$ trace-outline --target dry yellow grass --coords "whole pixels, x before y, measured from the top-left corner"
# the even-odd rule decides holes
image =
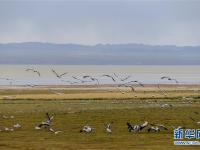
[[[165,96],[156,90],[149,89],[143,91],[139,89],[134,93],[131,92],[123,94],[119,91],[115,90],[113,91],[101,89],[96,90],[86,89],[56,89],[55,91],[65,94],[53,94],[47,88],[42,88],[38,89],[0,89],[0,115],[14,115],[15,119],[4,119],[0,118],[0,127],[6,126],[9,127],[16,123],[22,124],[22,129],[12,132],[0,132],[0,149],[13,150],[25,150],[30,149],[35,150],[39,150],[88,149],[117,149],[121,150],[130,149],[144,150],[142,149],[157,150],[182,150],[199,149],[199,146],[173,146],[173,131],[171,127],[173,125],[182,125],[188,128],[200,128],[195,122],[190,119],[191,115],[196,120],[200,120],[200,116],[194,113],[200,111],[200,96],[198,90],[188,90],[184,89],[178,90],[167,89],[167,96]],[[149,133],[145,130],[140,133],[135,134],[127,132],[126,122],[128,121],[134,124],[142,123],[146,120],[152,123],[160,123],[165,125],[170,129],[167,131],[162,131],[159,133]],[[52,126],[56,129],[64,131],[56,136],[46,130],[36,131],[34,128],[35,125],[43,120],[45,116],[45,112],[56,115]],[[83,134],[79,133],[80,128],[85,124],[89,124],[95,128],[95,132],[91,134]],[[104,124],[113,121],[113,133],[110,135],[106,134],[104,130]],[[172,108],[163,109],[159,107],[164,103],[173,104]]]

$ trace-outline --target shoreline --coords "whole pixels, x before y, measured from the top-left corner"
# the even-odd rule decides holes
[[[89,85],[75,84],[77,85],[65,85],[57,84],[54,84],[50,85],[34,85],[33,87],[25,85],[0,85],[0,89],[6,88],[4,89],[17,88],[33,88],[31,89],[38,88],[102,88],[106,87],[104,88],[110,87],[110,88],[114,87],[112,88],[119,87],[117,86],[121,84],[109,84],[91,85],[87,84]],[[141,88],[150,88],[157,87],[159,85],[159,86],[164,88],[177,87],[199,87],[200,89],[200,85],[198,82],[197,84],[144,84],[143,83],[144,87],[139,86],[141,85],[134,84],[130,84],[133,85],[134,87]],[[124,86],[120,87],[123,88],[123,87]]]

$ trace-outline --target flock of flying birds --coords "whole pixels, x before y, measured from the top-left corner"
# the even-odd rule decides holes
[[[101,75],[101,77],[109,78],[115,83],[117,83],[118,80],[119,81],[123,83],[117,84],[119,88],[120,87],[128,87],[134,92],[135,90],[134,85],[137,84],[142,87],[144,87],[144,85],[143,83],[136,80],[129,80],[131,77],[131,75],[124,77],[123,78],[118,75],[115,72],[113,75],[105,74]],[[126,124],[129,132],[133,132],[136,133],[146,128],[148,132],[158,132],[161,130],[168,130],[164,125],[160,124],[151,124],[146,121],[142,124],[136,125],[131,125],[128,121]],[[100,85],[99,79],[96,77],[91,76],[89,75],[85,75],[80,78],[75,76],[70,76],[75,80],[74,82],[65,80],[62,78],[68,74],[68,72],[60,73],[62,74],[57,73],[54,69],[51,69],[52,73],[59,79],[63,82],[67,82],[71,84],[93,82],[98,85]],[[46,115],[47,119],[39,124],[35,127],[36,130],[40,130],[44,128],[44,129],[48,129],[48,131],[52,132],[56,134],[57,134],[63,131],[56,130],[51,127],[51,123],[52,123],[54,117],[52,115],[51,118],[47,112]],[[95,130],[90,126],[86,125],[81,128],[80,132],[90,133]],[[17,123],[18,124],[13,125],[13,128],[9,128],[5,127],[4,130],[0,130],[1,131],[14,131],[14,129],[21,128],[21,125]],[[29,72],[31,72],[39,77],[41,77],[41,73],[35,69],[29,68],[24,71]],[[108,133],[112,133],[112,126],[113,122],[112,122],[105,125],[105,131]],[[175,79],[167,76],[164,76],[159,79],[173,81],[176,83],[180,83]],[[13,83],[14,79],[6,78],[0,78],[1,80],[5,80]],[[25,86],[29,86],[33,87],[38,85],[28,84]],[[164,92],[160,87],[158,84],[158,88],[164,93]],[[179,127],[176,128],[184,128],[179,126]],[[4,118],[6,118],[5,115]]]
[[[130,88],[132,92],[135,92],[135,85],[140,85],[138,86],[144,87],[144,85],[142,82],[135,80],[131,80],[132,75],[129,75],[125,77],[121,77],[115,73],[111,75],[109,74],[103,74],[98,77],[99,78],[89,75],[84,75],[81,77],[74,76],[70,76],[73,80],[74,81],[70,80],[70,81],[65,79],[65,78],[63,77],[68,75],[68,72],[60,73],[60,74],[53,69],[51,69],[51,71],[55,76],[58,79],[62,82],[70,84],[80,84],[89,83],[93,83],[97,85],[100,85],[100,79],[103,78],[101,77],[110,79],[113,83],[114,84],[116,84],[118,89],[120,90],[123,95],[125,93],[118,88],[123,87],[125,87]],[[41,77],[41,73],[37,70],[32,68],[28,68],[24,71],[32,73],[39,77]],[[179,83],[179,81],[177,79],[166,76],[163,76],[159,79],[164,80],[172,81],[174,83]],[[13,82],[16,80],[9,78],[0,78],[0,80],[5,80],[10,82],[10,85],[12,85],[12,81]],[[158,87],[161,92],[165,95],[166,95],[166,92],[160,88],[160,86],[158,83]],[[32,84],[25,84],[25,86],[34,87],[38,85]]]
[[[178,129],[184,129],[187,127],[181,126],[176,126],[166,127],[165,125],[161,124],[150,123],[146,121],[142,124],[138,124],[132,125],[132,124],[128,122],[126,123],[128,131],[128,132],[137,133],[141,132],[142,130],[146,129],[147,132],[159,132],[163,130],[169,130],[169,128]],[[46,119],[47,120],[43,121],[36,126],[35,125],[35,130],[40,130],[44,129],[55,134],[58,134],[62,132],[61,130],[56,130],[51,127],[54,118],[53,114],[51,117],[48,112],[47,114],[46,112]],[[10,132],[8,131],[12,132],[17,129],[22,128],[22,124],[21,126],[18,122],[17,124],[14,124],[12,128],[5,127],[2,129],[0,129],[0,133],[1,131]],[[80,132],[86,133],[90,133],[94,132],[95,128],[92,127],[88,125],[84,125],[80,130]],[[105,124],[104,128],[106,133],[107,133],[111,134],[113,130],[112,127],[113,122],[112,122]],[[7,116],[3,115],[2,117],[5,119],[9,119],[8,118],[12,119],[15,117],[13,116]],[[200,125],[200,121],[196,122],[197,121],[193,118],[189,117],[192,121],[198,123],[196,124]],[[197,115],[199,115],[199,113],[197,112],[193,112]]]

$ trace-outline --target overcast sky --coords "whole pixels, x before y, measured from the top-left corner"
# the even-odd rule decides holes
[[[87,44],[92,45],[99,43],[140,43],[158,45],[200,45],[200,0],[154,0],[134,0],[130,1],[126,0],[121,1],[113,0],[90,0],[61,1],[47,0],[32,0],[25,1],[21,0],[0,0],[0,43],[36,41],[39,42],[67,43]]]

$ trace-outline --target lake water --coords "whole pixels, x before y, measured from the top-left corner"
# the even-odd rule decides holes
[[[173,81],[163,80],[159,79],[163,76],[168,76],[172,78],[176,78],[180,83],[187,84],[200,84],[200,66],[145,66],[141,65],[131,66],[119,66],[113,65],[115,66],[109,65],[104,66],[98,65],[0,65],[0,85],[21,85],[30,84],[45,85],[60,84],[62,85],[71,83],[61,81],[61,79],[59,79],[52,73],[51,69],[53,69],[60,74],[68,71],[68,75],[63,76],[62,80],[73,82],[78,80],[73,79],[72,76],[80,78],[85,75],[90,75],[95,77],[99,79],[100,84],[110,84],[114,83],[111,78],[106,77],[102,77],[103,74],[107,74],[112,75],[115,73],[118,77],[123,78],[131,74],[131,78],[127,81],[133,80],[137,80],[141,82],[150,84],[163,83],[170,84],[174,83]],[[32,68],[39,71],[42,74],[40,78],[36,73],[24,71],[28,68]],[[96,82],[89,82],[87,83],[74,83],[77,84],[93,84]],[[1,78],[8,78],[14,80],[6,80]],[[122,83],[119,79],[116,83]]]

